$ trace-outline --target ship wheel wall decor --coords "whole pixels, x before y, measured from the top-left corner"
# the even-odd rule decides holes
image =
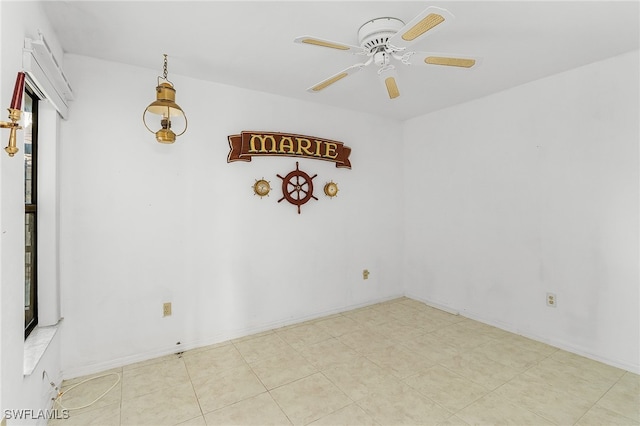
[[[285,200],[297,206],[299,215],[301,212],[300,206],[306,203],[312,198],[318,200],[313,194],[313,184],[312,180],[317,176],[317,174],[311,177],[303,171],[299,170],[298,162],[296,162],[296,170],[292,171],[283,177],[278,174],[277,176],[283,180],[282,185],[283,197],[277,201],[280,202]]]

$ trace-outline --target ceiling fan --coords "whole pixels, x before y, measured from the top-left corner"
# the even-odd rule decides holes
[[[365,62],[353,65],[318,83],[307,89],[308,92],[316,93],[373,63],[378,66],[378,74],[391,100],[400,96],[397,81],[397,73],[393,62],[398,61],[404,65],[445,66],[470,69],[480,64],[480,57],[441,54],[435,53],[414,51],[409,48],[422,40],[428,35],[440,30],[453,20],[454,16],[447,10],[442,8],[430,6],[406,24],[399,19],[390,17],[377,18],[369,21],[362,25],[358,31],[359,46],[351,45],[311,36],[301,36],[294,39],[295,43],[306,44],[335,49],[353,54],[369,57]]]

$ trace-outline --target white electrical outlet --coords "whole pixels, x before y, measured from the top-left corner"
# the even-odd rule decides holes
[[[557,305],[557,299],[555,293],[547,293],[546,296],[546,300],[547,306],[552,307],[556,307]]]

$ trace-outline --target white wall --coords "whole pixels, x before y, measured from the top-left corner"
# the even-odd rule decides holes
[[[469,103],[413,119],[404,124],[405,251],[404,282],[407,295],[458,310],[462,314],[557,345],[636,372],[640,371],[640,308],[638,266],[639,124],[638,55],[636,51],[531,83]],[[546,307],[546,292],[557,294],[557,308]]]
[[[32,375],[23,376],[24,344],[24,163],[23,130],[18,132],[18,147],[20,151],[12,159],[0,150],[0,361],[0,416],[7,410],[31,409],[36,410],[48,408],[53,390],[49,384],[50,380],[59,385],[62,379],[59,334],[54,337]],[[22,50],[25,37],[38,38],[38,29],[47,35],[47,41],[61,61],[62,52],[45,16],[36,2],[0,1],[0,120],[7,121],[7,111],[12,95],[17,72],[22,71]],[[44,278],[40,284],[47,299],[39,299],[41,316],[40,323],[49,324],[57,322],[56,277],[48,274],[49,268],[44,266],[39,272]],[[55,224],[55,193],[48,192],[45,184],[41,206],[38,214]],[[0,133],[1,149],[8,143],[9,131],[4,129]],[[55,112],[48,115],[45,126],[55,129]],[[42,138],[44,143],[56,145],[55,130],[52,134]],[[53,164],[49,162],[47,172],[55,174],[55,157]],[[55,146],[46,145],[44,151],[55,151]],[[43,379],[43,371],[47,372],[47,377]],[[16,424],[12,419],[7,424]],[[45,105],[44,110],[51,111]],[[45,235],[51,230],[44,230]]]
[[[63,296],[63,358],[66,378],[178,350],[177,341],[182,349],[216,342],[256,331],[401,295],[402,289],[397,274],[401,266],[401,157],[400,123],[373,116],[301,102],[171,74],[171,62],[180,60],[169,57],[169,76],[177,90],[177,101],[187,113],[190,129],[172,145],[159,145],[142,124],[142,111],[155,97],[156,76],[161,72],[162,56],[158,53],[158,70],[149,70],[72,55],[65,56],[65,70],[76,92],[70,118],[61,128],[61,276]],[[227,163],[228,137],[245,129],[303,134],[341,141],[352,148],[352,170],[336,168],[333,163],[299,158],[255,158],[249,163]],[[312,176],[317,198],[302,206],[301,214],[287,201],[277,202],[282,197],[280,177],[295,169],[298,160],[301,169]],[[270,196],[261,199],[253,194],[252,184],[264,176],[274,188]],[[338,183],[340,191],[336,199],[328,199],[321,190],[330,179]],[[162,318],[162,302],[173,302],[173,316]],[[364,282],[361,270],[370,269],[371,277]]]

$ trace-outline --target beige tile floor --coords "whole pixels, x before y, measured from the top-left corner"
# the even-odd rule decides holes
[[[307,425],[636,425],[640,425],[640,376],[459,316],[449,314],[408,298],[394,300],[215,345],[130,365],[103,373],[118,373],[122,379],[106,396],[87,408],[71,410],[69,419],[51,421],[49,425]],[[118,375],[112,374],[85,383],[63,395],[62,402],[66,407],[80,407],[89,403],[116,382]],[[63,389],[68,389],[86,377],[63,382]]]

